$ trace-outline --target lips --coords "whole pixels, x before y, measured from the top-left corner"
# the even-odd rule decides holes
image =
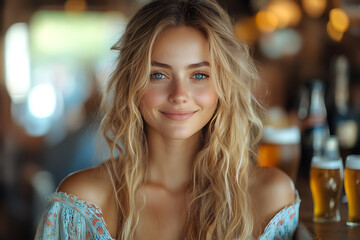
[[[160,112],[166,117],[172,120],[179,121],[187,120],[188,119],[193,116],[196,112],[197,111],[165,111]]]

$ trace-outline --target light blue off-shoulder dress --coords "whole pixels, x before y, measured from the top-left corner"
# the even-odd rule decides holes
[[[45,210],[40,222],[36,233],[35,240],[49,239],[52,240],[84,240],[88,239],[93,240],[115,240],[110,236],[103,218],[101,209],[92,203],[78,199],[76,196],[71,195],[61,192],[56,193],[53,193],[48,196],[49,203]],[[295,203],[281,210],[274,216],[265,229],[259,240],[273,239],[279,239],[283,240],[292,239],[298,224],[299,216],[299,210],[300,200],[297,193],[297,199]]]

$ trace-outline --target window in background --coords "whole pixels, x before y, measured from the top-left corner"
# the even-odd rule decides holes
[[[10,27],[5,36],[5,76],[6,87],[12,101],[12,117],[15,122],[24,128],[27,134],[31,136],[44,136],[48,142],[53,144],[59,142],[70,132],[78,128],[85,120],[83,105],[93,94],[104,86],[114,60],[115,53],[110,50],[111,46],[118,40],[126,24],[125,18],[120,13],[44,11],[38,11],[33,16],[29,24],[21,23],[16,23]]]

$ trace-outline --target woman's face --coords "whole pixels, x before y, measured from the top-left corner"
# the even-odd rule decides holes
[[[209,44],[203,33],[191,27],[183,26],[178,27],[174,27],[164,30],[155,43],[151,57],[151,71],[150,80],[148,85],[141,100],[140,110],[147,127],[148,134],[157,133],[166,138],[173,139],[186,139],[199,132],[209,121],[213,115],[217,106],[218,98],[213,80],[210,74],[210,63]]]

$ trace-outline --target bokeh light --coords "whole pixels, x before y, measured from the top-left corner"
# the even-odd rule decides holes
[[[5,38],[4,54],[5,56],[5,85],[8,92],[11,98],[14,103],[20,103],[25,101],[27,97],[30,87],[31,82],[30,75],[30,68],[29,37],[28,28],[27,24],[23,23],[15,23],[10,27],[6,33]]]
[[[348,29],[349,25],[349,18],[345,12],[341,9],[339,8],[335,8],[331,10],[329,14],[329,20],[334,29],[340,32],[344,32],[343,33]]]
[[[86,10],[86,7],[87,5],[85,0],[67,0],[64,5],[65,11],[82,11]]]
[[[49,117],[54,113],[56,105],[56,97],[54,88],[49,84],[40,84],[42,85],[35,86],[31,91],[29,95],[28,104],[30,112],[32,115],[38,118],[44,118]]]
[[[294,1],[276,0],[277,1],[272,1],[268,7],[268,11],[272,12],[277,18],[278,20],[278,26],[279,28],[283,28],[289,26],[293,26],[297,25],[300,21],[302,16],[301,11],[301,10],[298,4]]]
[[[234,28],[234,33],[236,37],[240,40],[248,42],[253,42],[257,40],[259,36],[259,32],[255,22],[255,18],[253,17],[248,17],[240,19],[235,25]]]
[[[272,59],[276,59],[287,56],[292,56],[296,54],[301,50],[302,46],[302,40],[300,34],[292,28],[286,28],[284,29],[280,29],[275,31],[271,33],[260,37],[259,41],[259,45],[260,49],[266,57]]]
[[[279,22],[278,19],[275,14],[269,11],[263,10],[261,11],[260,11],[256,14],[255,19],[256,24],[260,31],[265,32],[270,32],[274,31],[277,27]]]
[[[327,1],[325,0],[302,0],[302,5],[307,15],[313,18],[318,18],[322,16],[325,11],[327,3]]]
[[[327,26],[327,32],[329,37],[333,40],[338,42],[341,41],[341,40],[343,36],[343,32],[337,31],[333,26],[330,21],[329,23],[328,21]]]

